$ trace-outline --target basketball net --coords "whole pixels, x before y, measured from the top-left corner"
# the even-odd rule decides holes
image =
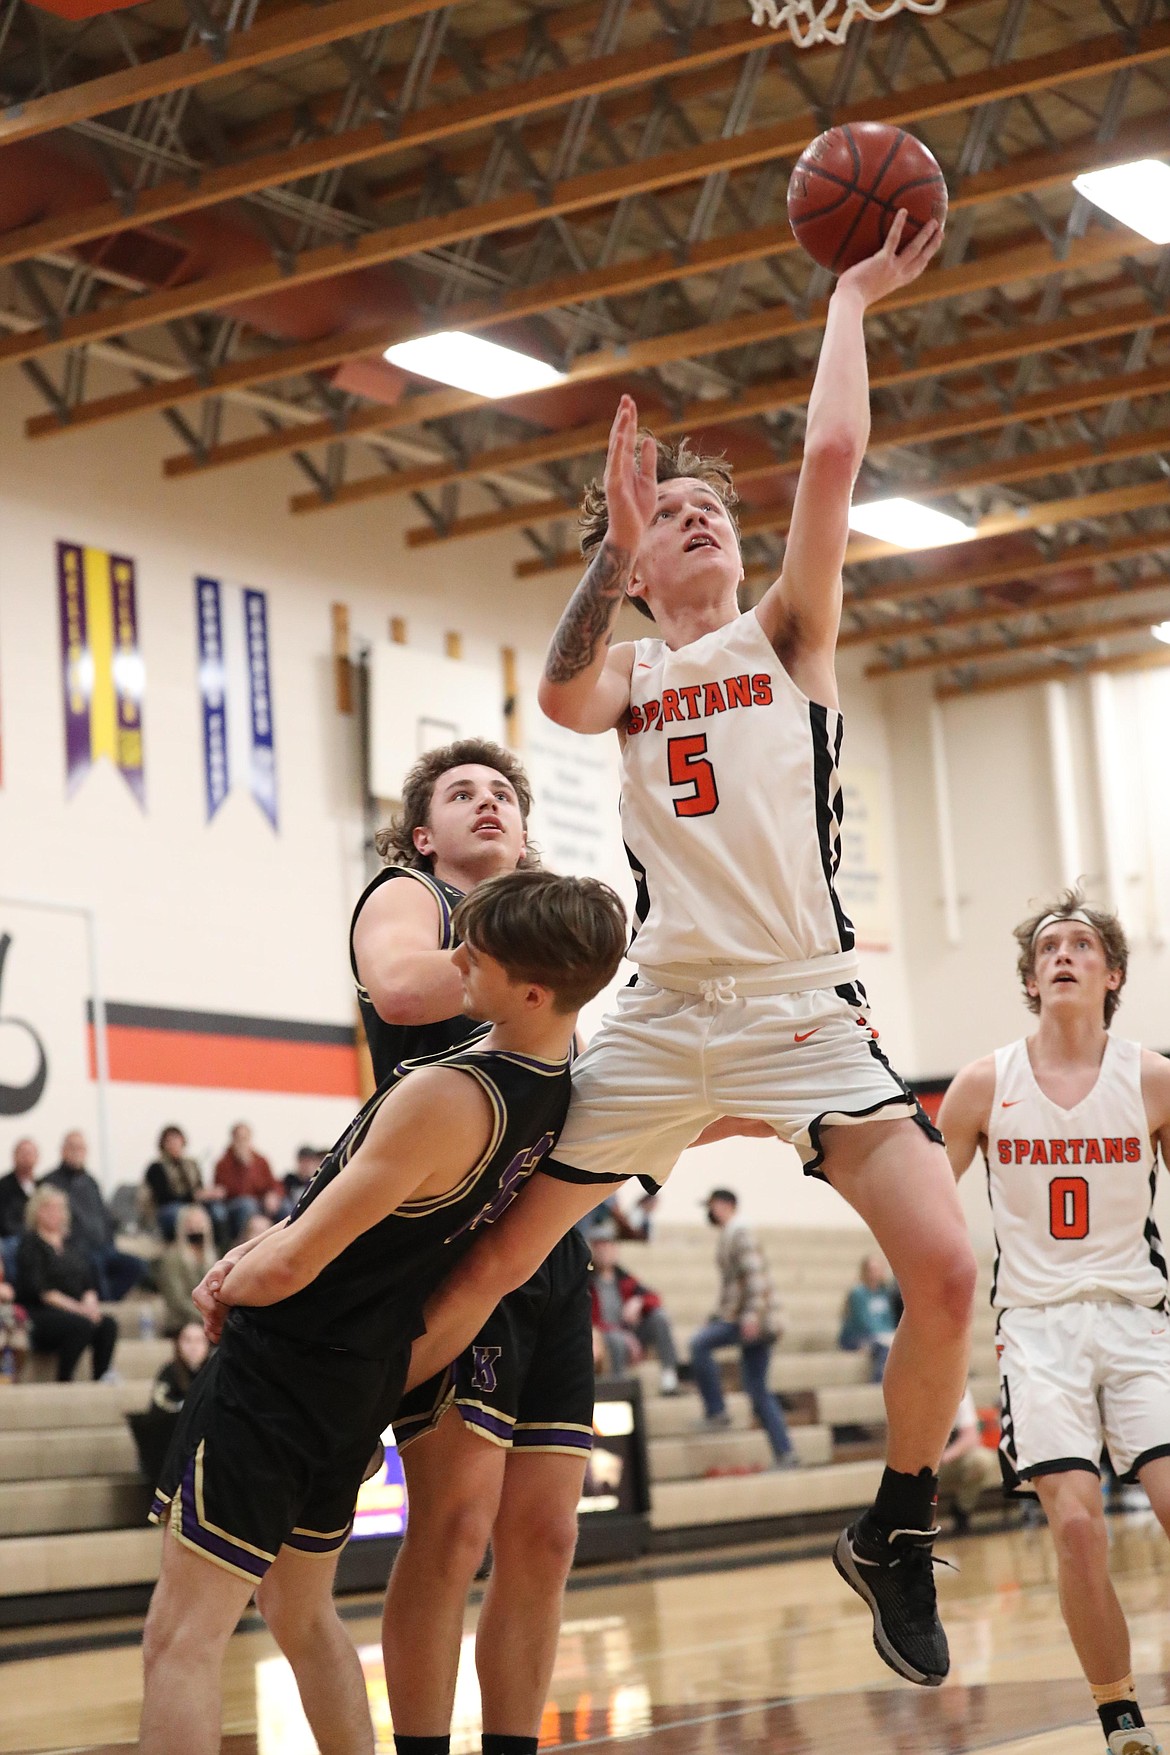
[[[843,44],[851,24],[858,17],[873,22],[881,22],[904,10],[920,14],[939,14],[944,8],[947,0],[751,0],[752,22],[759,27],[768,23],[774,30],[786,25],[796,45],[803,49],[824,41],[839,46]]]

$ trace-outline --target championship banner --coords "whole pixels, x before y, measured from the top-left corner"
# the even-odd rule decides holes
[[[195,578],[199,689],[201,698],[207,820],[212,820],[232,788],[246,778],[251,794],[272,825],[277,828],[276,772],[271,708],[267,593],[206,577]]]
[[[57,542],[57,553],[66,745],[67,794],[71,796],[95,762],[105,756],[117,767],[141,806],[145,806],[142,730],[144,671],[138,640],[135,571],[133,560],[76,544]]]

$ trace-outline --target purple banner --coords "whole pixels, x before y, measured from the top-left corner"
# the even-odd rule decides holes
[[[116,705],[116,765],[140,804],[145,808],[145,788],[142,727],[142,706],[144,690],[144,671],[138,640],[134,562],[130,558],[110,555],[110,570],[114,635],[113,676]]]
[[[257,590],[244,588],[243,599],[250,707],[251,746],[250,779],[253,796],[275,829],[277,821],[275,758],[271,704],[266,594]]]
[[[207,821],[212,820],[226,797],[229,787],[226,718],[226,697],[221,596],[219,583],[211,578],[198,577],[195,582],[196,598],[198,677],[202,706],[204,771]]]
[[[71,795],[91,767],[91,731],[90,708],[93,684],[92,656],[89,651],[85,591],[83,550],[77,545],[58,541],[57,551],[61,649],[62,655],[67,795]]]

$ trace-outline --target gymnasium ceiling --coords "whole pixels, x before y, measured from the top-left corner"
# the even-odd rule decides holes
[[[725,450],[738,467],[748,589],[758,594],[778,569],[829,278],[806,259],[788,232],[783,201],[791,164],[813,134],[846,118],[892,120],[920,134],[942,162],[952,197],[946,245],[927,275],[869,319],[875,427],[859,498],[906,493],[974,526],[970,542],[907,557],[855,536],[847,560],[844,644],[863,646],[872,673],[928,673],[943,696],[1097,668],[1141,667],[1168,655],[1148,630],[1170,614],[1170,254],[1103,216],[1070,187],[1076,171],[1170,153],[1170,0],[950,0],[944,14],[855,23],[844,46],[796,50],[785,33],[753,28],[742,0],[472,0],[440,7],[431,0],[160,0],[124,9],[114,0],[0,0],[0,362],[32,379],[44,408],[26,424],[30,444],[81,429],[108,445],[127,416],[151,410],[166,427],[168,480],[214,471],[238,494],[258,457],[286,459],[290,517],[330,519],[342,554],[353,505],[407,502],[409,546],[445,545],[452,567],[473,563],[475,534],[511,531],[519,604],[526,579],[579,572],[573,516],[582,483],[598,470],[616,395],[628,388],[654,429]],[[569,375],[558,389],[494,404],[405,375],[380,360],[390,342],[449,327],[476,331],[541,356]]]

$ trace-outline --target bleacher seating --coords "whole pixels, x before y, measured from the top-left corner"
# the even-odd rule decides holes
[[[870,1500],[879,1477],[884,1418],[880,1387],[867,1383],[867,1359],[835,1348],[842,1302],[868,1241],[864,1231],[763,1231],[762,1236],[784,1303],[787,1328],[772,1357],[770,1383],[785,1402],[801,1469],[773,1472],[769,1448],[738,1385],[734,1349],[726,1353],[729,1427],[715,1431],[699,1430],[700,1404],[689,1384],[675,1398],[658,1395],[658,1368],[651,1360],[637,1368],[645,1395],[654,1541],[666,1547],[718,1540],[720,1529],[757,1532],[799,1527],[800,1520],[847,1514]],[[160,1301],[133,1298],[110,1308],[122,1332],[114,1364],[124,1380],[115,1384],[32,1382],[0,1387],[0,1622],[5,1618],[5,1600],[147,1584],[157,1570],[160,1533],[142,1524],[150,1489],[140,1478],[124,1413],[146,1406],[154,1373],[170,1353],[170,1342],[140,1336],[143,1307],[161,1320]],[[707,1228],[662,1228],[650,1244],[628,1244],[622,1254],[635,1273],[662,1294],[685,1359],[691,1332],[708,1317],[715,1299],[714,1237]],[[983,1287],[976,1320],[975,1391],[980,1404],[997,1400],[992,1320]]]

